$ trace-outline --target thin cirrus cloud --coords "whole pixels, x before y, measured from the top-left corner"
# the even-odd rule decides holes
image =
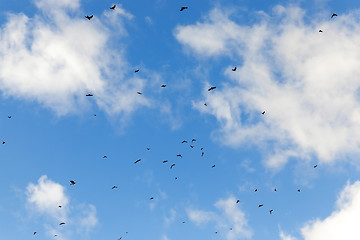
[[[4,96],[11,97],[22,100],[36,101],[53,110],[59,115],[73,113],[90,106],[89,98],[84,97],[88,93],[92,93],[94,100],[99,107],[110,114],[127,114],[132,112],[140,106],[150,106],[149,100],[144,97],[139,98],[136,93],[144,88],[146,84],[146,80],[138,77],[127,77],[126,69],[130,68],[123,55],[123,49],[112,49],[109,41],[112,37],[111,26],[116,27],[118,34],[125,37],[126,33],[123,21],[133,17],[119,6],[111,15],[106,12],[101,16],[95,16],[90,22],[80,13],[80,0],[70,1],[36,0],[35,4],[38,10],[34,17],[29,17],[22,13],[16,14],[8,14],[6,23],[0,28],[0,90]]]
[[[208,106],[204,107],[198,102],[193,105],[200,111],[215,116],[221,127],[214,134],[222,137],[227,145],[237,147],[245,143],[250,143],[262,147],[267,146],[266,166],[279,169],[292,157],[309,161],[314,155],[321,163],[332,163],[339,160],[347,159],[354,163],[353,156],[360,152],[360,110],[360,47],[358,43],[360,39],[360,21],[357,9],[332,19],[328,16],[314,16],[310,21],[303,8],[276,6],[269,15],[262,13],[260,22],[251,25],[239,24],[231,19],[231,14],[219,9],[212,10],[203,21],[192,25],[177,26],[173,34],[189,53],[204,58],[214,58],[220,56],[227,56],[235,61],[233,66],[226,66],[224,74],[228,79],[227,83],[220,86],[211,94],[204,90],[203,95]],[[235,73],[230,69],[234,66],[239,67]],[[319,34],[319,28],[324,31]],[[260,114],[265,110],[265,115]]]
[[[348,183],[344,188],[340,194],[337,201],[336,205],[336,209],[332,212],[330,216],[322,220],[318,219],[307,222],[301,230],[302,239],[307,240],[311,240],[324,239],[333,240],[342,239],[355,240],[359,238],[360,234],[360,230],[357,223],[360,221],[360,181],[357,181],[352,184]],[[286,235],[282,230],[280,233],[280,238],[283,240],[297,240],[290,235]]]
[[[216,231],[222,232],[227,240],[239,239],[240,238],[247,239],[251,239],[253,234],[250,228],[247,223],[247,219],[245,214],[236,203],[236,199],[234,197],[230,197],[226,199],[221,199],[214,204],[220,213],[212,211],[207,211],[195,209],[188,209],[187,212],[189,219],[196,224],[199,225],[205,224],[211,222],[215,223]]]

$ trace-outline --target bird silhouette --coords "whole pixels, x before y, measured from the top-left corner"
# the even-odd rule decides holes
[[[62,222],[58,225],[64,225],[65,223],[66,222]]]
[[[212,168],[216,167],[214,166],[216,165],[212,165]]]
[[[135,73],[139,72],[139,69],[137,69],[134,71]]]
[[[154,198],[155,197],[150,197],[150,200],[153,200]]]
[[[319,32],[322,33],[323,32],[320,28]]]
[[[185,222],[186,221],[181,222],[184,224]]]
[[[180,143],[189,143],[185,140]]]
[[[317,168],[318,165],[314,165],[314,168]]]
[[[190,148],[194,148],[194,146],[192,145],[190,145]]]
[[[265,111],[263,111],[262,113],[264,116],[265,112]]]
[[[186,9],[188,9],[188,7],[181,7],[180,11],[182,11]]]
[[[139,159],[135,161],[134,164],[135,164],[141,161],[141,159]]]
[[[179,179],[177,178],[179,177],[175,177],[175,180]]]
[[[237,67],[235,67],[231,70],[234,71],[238,70],[237,69]]]
[[[202,152],[201,154],[202,158],[204,156],[204,152]]]
[[[216,89],[216,87],[211,87],[207,90],[210,91]]]
[[[103,157],[104,158],[108,158],[105,154]]]
[[[86,94],[86,96],[93,96],[93,94]]]
[[[259,190],[257,189],[253,190],[256,192]]]
[[[84,16],[89,20],[91,20],[93,17],[93,15],[89,16]]]
[[[151,149],[149,148],[145,148],[149,151]]]
[[[192,139],[191,142],[195,142],[196,140],[197,139]]]
[[[76,184],[75,181],[71,180],[70,181],[70,185],[75,185]]]
[[[302,190],[298,189],[297,191],[300,192]]]
[[[277,190],[275,187],[274,189],[275,193]]]
[[[5,144],[5,141],[2,141],[2,144]]]
[[[170,168],[171,169],[176,165],[174,164],[172,164]]]
[[[38,232],[34,232],[33,235],[36,235],[37,233]]]
[[[168,161],[169,160],[164,160],[163,163],[167,163]]]
[[[207,106],[206,102],[205,104],[204,102],[204,106]]]
[[[141,92],[137,92],[137,94],[141,95],[143,93]]]
[[[338,16],[336,13],[333,13],[331,17],[332,18]]]
[[[119,188],[117,186],[113,186],[112,189]]]
[[[13,116],[8,116],[8,119],[11,119],[12,117]]]
[[[111,7],[110,8],[111,10],[115,10],[116,6],[116,4],[115,4]]]
[[[160,86],[163,88],[165,88],[167,86],[164,84]]]
[[[62,208],[62,206],[60,205],[57,207]]]
[[[263,205],[264,204],[260,204],[259,206],[258,204],[258,207],[262,207]]]
[[[239,200],[237,200],[236,203],[237,204],[241,201]]]
[[[179,154],[177,156],[182,158],[182,156],[183,155]]]
[[[272,208],[269,212],[271,215],[273,211],[273,210]]]

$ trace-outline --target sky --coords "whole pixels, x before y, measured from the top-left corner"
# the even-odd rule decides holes
[[[358,239],[360,232],[357,224],[360,220],[360,78],[360,2],[351,0],[265,1],[255,0],[168,1],[164,0],[144,1],[47,0],[13,1],[0,0],[0,181],[0,232],[3,239],[56,239],[60,240],[133,239],[173,240],[188,239],[232,240],[248,239],[313,240]]]

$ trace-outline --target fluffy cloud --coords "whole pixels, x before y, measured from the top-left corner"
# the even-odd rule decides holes
[[[78,14],[69,14],[69,12],[79,10],[80,1],[56,1],[38,0],[34,2],[38,9],[38,14],[31,18],[23,14],[8,14],[8,20],[0,29],[0,89],[4,95],[27,100],[34,100],[53,110],[60,115],[81,110],[85,106],[89,106],[89,98],[85,97],[86,93],[94,93],[94,100],[98,106],[109,113],[130,113],[139,106],[150,105],[146,98],[137,96],[136,92],[141,91],[145,84],[145,80],[140,78],[127,76],[126,71],[129,67],[121,52],[117,54],[110,46],[111,32],[109,28],[114,25],[125,36],[125,31],[122,23],[123,19],[128,19],[133,17],[119,6],[111,15],[104,13],[103,21],[109,24],[105,25],[96,15],[90,22],[83,17],[71,17]]]
[[[230,197],[227,199],[221,199],[213,205],[221,212],[219,213],[210,211],[206,211],[194,209],[189,209],[187,211],[189,219],[199,225],[204,224],[210,222],[216,222],[216,229],[220,229],[219,231],[226,232],[226,239],[231,240],[241,238],[252,238],[252,232],[247,224],[247,220],[245,214],[236,203],[236,199],[234,197]],[[230,227],[233,230],[229,230]]]
[[[198,56],[206,57],[227,56],[241,63],[236,72],[232,72],[229,65],[223,74],[230,80],[210,94],[205,89],[203,94],[209,107],[198,107],[203,105],[196,102],[195,106],[201,111],[215,116],[222,126],[214,135],[221,136],[228,145],[236,147],[248,142],[268,149],[267,165],[274,168],[280,167],[292,157],[308,160],[315,156],[322,162],[329,163],[342,159],[350,159],[360,151],[360,137],[357,133],[360,129],[360,67],[360,47],[357,43],[360,39],[360,21],[357,10],[333,19],[328,16],[312,16],[310,23],[304,10],[297,7],[276,6],[270,15],[262,14],[259,22],[250,26],[239,24],[232,20],[230,15],[218,9],[213,10],[204,20],[193,25],[176,27],[174,34],[178,41],[190,52]],[[321,28],[324,33],[318,33]],[[265,115],[260,114],[265,109]]]
[[[357,223],[360,221],[360,181],[358,181],[353,184],[348,183],[341,193],[337,201],[336,208],[331,214],[330,216],[322,220],[318,219],[309,222],[301,229],[301,233],[304,240],[309,240],[326,239],[331,240],[342,239],[355,240],[359,238],[360,234],[360,230]],[[294,240],[295,238],[288,236],[281,232],[280,235],[281,239],[286,240]]]

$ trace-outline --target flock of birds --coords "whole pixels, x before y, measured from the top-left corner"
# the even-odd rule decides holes
[[[197,140],[193,138],[189,144],[190,148],[194,149],[194,144]],[[200,148],[201,152],[201,157],[205,156],[204,155],[204,148],[202,147]],[[208,90],[209,92],[217,88],[215,87],[217,86],[211,86]],[[70,180],[70,185],[73,186],[77,183],[73,180]],[[134,164],[137,164],[141,162],[141,158],[134,161]],[[183,11],[189,8],[184,6],[180,8],[180,11]],[[331,15],[331,19],[338,16],[335,12]],[[88,15],[84,17],[90,20],[93,18],[93,15],[88,16]],[[173,163],[170,165],[170,169],[173,169],[176,165],[177,164]],[[189,143],[188,141],[187,140],[183,140],[180,144],[185,144]],[[116,6],[116,4],[110,7],[111,10],[115,10]],[[236,66],[231,69],[234,73],[237,69],[237,68]],[[93,94],[89,93],[85,95],[92,98]],[[183,158],[182,154],[177,154],[176,156],[180,158]],[[162,164],[165,164],[169,162],[168,160],[163,160]],[[274,210],[273,209],[269,209],[269,214],[272,214]],[[60,222],[59,226],[67,224],[65,222]],[[137,69],[133,71],[137,74],[140,70],[141,69]],[[260,204],[259,203],[258,208],[260,208],[264,206],[264,204]],[[237,199],[235,203],[236,204],[240,203],[240,199]],[[215,168],[216,164],[212,164],[210,168]],[[116,189],[118,188],[115,184],[111,189]],[[164,84],[160,86],[165,89],[166,85]],[[317,168],[319,166],[314,164],[313,168]],[[297,189],[297,192],[301,193],[301,189]],[[153,196],[148,199],[153,200],[155,200]],[[143,93],[138,91],[137,94],[141,95]],[[260,113],[263,115],[267,112],[264,111]],[[34,230],[33,235],[35,235],[38,233]],[[13,116],[7,116],[10,120]],[[104,155],[103,158],[108,158],[108,156]],[[320,29],[319,32],[321,33],[324,31]],[[277,192],[277,188],[274,188],[274,191]],[[254,192],[258,192],[258,189],[255,189]],[[119,237],[118,240],[120,240],[124,237]],[[59,209],[63,206],[59,205],[58,207]],[[54,236],[55,238],[59,235],[55,234]],[[145,149],[147,149],[149,152],[150,148],[149,147]],[[179,179],[175,176],[175,180]],[[3,141],[2,144],[5,144],[5,141]],[[216,231],[215,234],[218,234],[218,231]],[[185,221],[181,222],[185,224]],[[230,231],[233,228],[229,228]],[[207,106],[206,102],[204,105]],[[93,115],[96,116],[96,114]],[[128,233],[127,231],[126,234]]]

